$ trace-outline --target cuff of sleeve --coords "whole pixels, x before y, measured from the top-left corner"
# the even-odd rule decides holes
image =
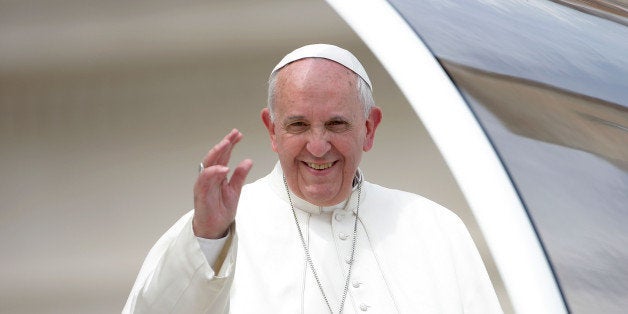
[[[218,239],[208,239],[200,237],[196,237],[198,242],[200,246],[201,251],[206,258],[209,265],[215,265],[228,239],[231,235],[231,228],[229,228],[225,237]]]

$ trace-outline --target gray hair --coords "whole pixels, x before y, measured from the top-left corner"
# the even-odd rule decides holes
[[[365,120],[369,115],[372,108],[375,104],[371,89],[367,82],[363,78],[356,74],[355,75],[357,83],[356,84],[358,95],[360,101],[363,106]],[[271,119],[273,122],[275,119],[274,111],[273,109],[275,97],[277,78],[278,74],[282,70],[279,70],[272,73],[268,81],[268,86],[267,107],[270,113]]]

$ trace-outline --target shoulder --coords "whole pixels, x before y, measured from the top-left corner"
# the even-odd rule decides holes
[[[438,212],[449,213],[453,214],[452,212],[443,206],[423,196],[409,192],[385,187],[380,185],[365,181],[363,187],[364,191],[363,194],[366,201],[382,204],[392,204],[406,208],[404,207],[420,208],[424,210]]]
[[[388,214],[395,213],[398,215],[413,216],[424,220],[426,219],[449,225],[463,225],[461,220],[453,211],[423,196],[410,192],[389,188],[369,182],[365,181],[363,194],[365,201],[372,205],[373,207],[383,209],[376,211],[380,212],[384,211]]]

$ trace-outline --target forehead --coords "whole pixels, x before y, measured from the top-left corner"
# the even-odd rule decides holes
[[[342,65],[330,60],[319,58],[309,58],[296,61],[288,65],[278,72],[275,90],[275,108],[278,113],[284,111],[306,111],[318,109],[328,111],[352,112],[361,110],[357,89],[357,75]]]
[[[354,72],[337,62],[323,58],[305,58],[293,62],[285,66],[277,75],[281,78],[293,80],[299,80],[303,82],[315,82],[321,79],[344,81],[354,84],[357,76]]]

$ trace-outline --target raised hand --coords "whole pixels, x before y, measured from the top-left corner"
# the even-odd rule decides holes
[[[231,224],[234,220],[241,190],[247,175],[253,165],[251,159],[246,159],[239,163],[229,181],[227,177],[229,170],[227,166],[234,146],[241,140],[243,135],[238,130],[234,129],[209,151],[202,161],[204,168],[200,173],[194,186],[194,206],[193,229],[196,236],[204,238],[215,239],[223,237]]]

